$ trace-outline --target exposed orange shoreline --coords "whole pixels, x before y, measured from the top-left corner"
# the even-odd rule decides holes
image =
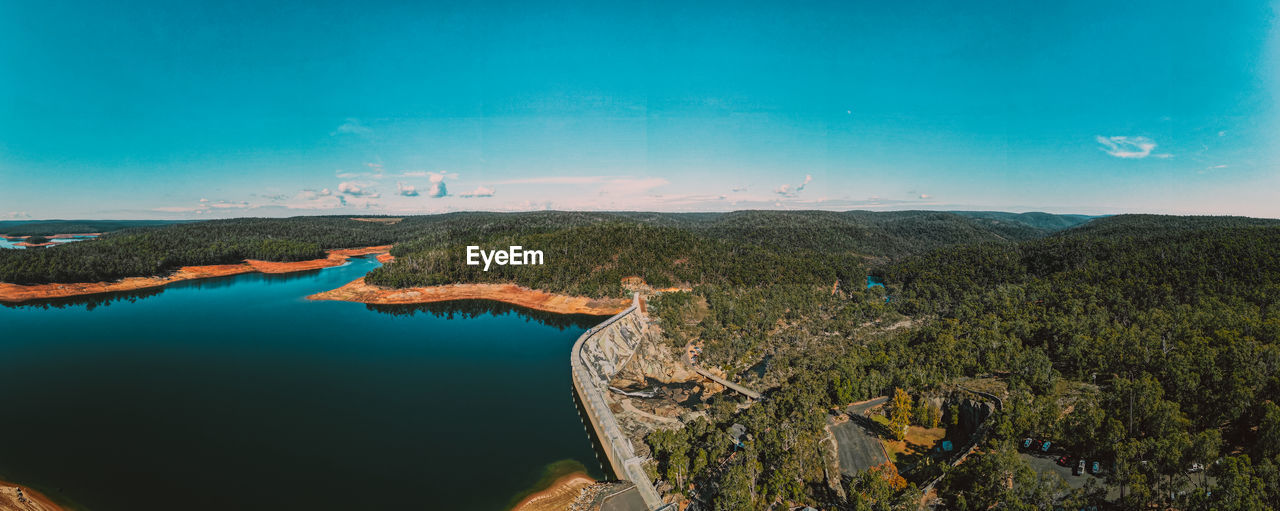
[[[308,300],[333,300],[385,305],[414,304],[473,299],[498,301],[552,313],[569,314],[614,315],[626,309],[632,301],[627,299],[600,299],[551,293],[532,289],[512,284],[456,284],[440,286],[393,289],[367,284],[362,277],[337,289],[311,295]]]
[[[66,283],[27,285],[0,283],[0,301],[11,302],[21,302],[30,300],[88,295],[101,293],[136,290],[160,287],[179,281],[226,276],[255,272],[278,274],[339,266],[351,257],[387,252],[391,245],[331,250],[326,258],[313,260],[293,262],[276,262],[248,260],[240,264],[196,266],[184,266],[168,276],[144,277],[133,277],[111,282],[81,283]]]
[[[548,488],[530,495],[513,507],[511,511],[560,511],[568,508],[578,496],[583,489],[595,483],[595,480],[580,472],[576,472],[562,477],[553,482]]]

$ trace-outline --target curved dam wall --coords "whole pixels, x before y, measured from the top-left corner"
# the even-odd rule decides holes
[[[575,343],[571,352],[572,382],[586,415],[600,442],[616,478],[634,483],[648,508],[657,510],[663,503],[643,468],[645,458],[636,456],[631,440],[623,433],[606,399],[609,381],[632,357],[641,339],[644,317],[639,310],[639,296],[635,295],[629,308],[583,333]]]

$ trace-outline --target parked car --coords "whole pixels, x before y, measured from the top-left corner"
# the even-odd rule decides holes
[[[1033,443],[1033,439],[1029,437],[1028,437],[1023,440],[1022,444],[1022,448],[1025,449],[1030,449]]]
[[[1085,472],[1086,464],[1085,460],[1082,459],[1078,461],[1073,473],[1078,476],[1083,474]]]
[[[1061,466],[1069,466],[1070,462],[1070,460],[1069,456],[1062,456],[1057,460],[1057,464]]]
[[[1097,461],[1093,461],[1091,465],[1091,473],[1095,474],[1100,474],[1101,470],[1100,463]]]
[[[1044,441],[1040,448],[1041,452],[1045,452],[1047,453],[1050,449],[1051,445],[1051,441]]]

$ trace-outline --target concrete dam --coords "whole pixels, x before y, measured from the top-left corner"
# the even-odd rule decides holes
[[[652,510],[663,508],[663,501],[643,468],[645,458],[637,456],[630,439],[625,435],[608,403],[609,382],[634,356],[647,321],[639,306],[638,293],[629,308],[583,333],[575,343],[571,352],[572,381],[586,417],[601,445],[616,478],[633,483],[646,508]]]

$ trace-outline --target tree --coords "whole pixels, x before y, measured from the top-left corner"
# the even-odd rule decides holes
[[[905,436],[912,417],[912,401],[910,395],[905,391],[900,388],[895,388],[895,393],[892,403],[890,419],[890,426],[891,432],[896,440],[903,440]]]
[[[1212,508],[1216,510],[1233,511],[1256,510],[1269,508],[1263,500],[1264,492],[1264,482],[1255,475],[1253,468],[1247,455],[1225,457],[1214,466],[1212,475],[1218,479],[1208,497]]]

